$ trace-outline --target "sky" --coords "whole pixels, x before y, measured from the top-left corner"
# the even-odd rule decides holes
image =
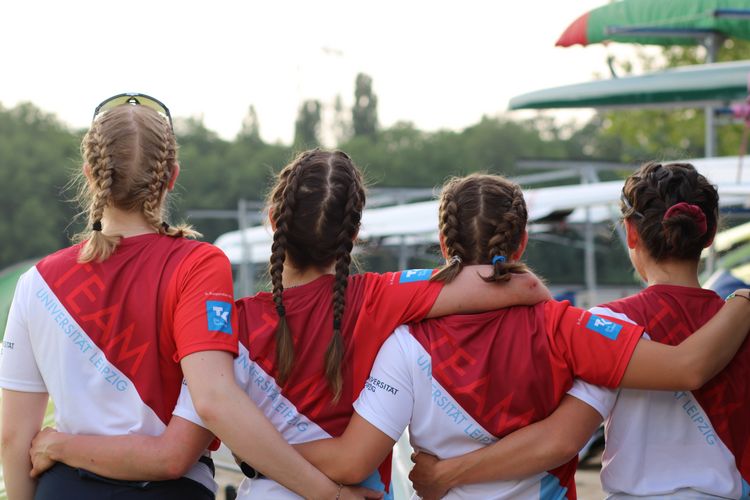
[[[134,91],[150,94],[165,102],[175,117],[202,117],[206,126],[228,140],[235,136],[250,105],[256,106],[262,139],[271,142],[291,142],[298,106],[304,99],[319,99],[330,109],[337,94],[347,106],[352,104],[355,76],[359,71],[372,75],[381,126],[389,126],[399,121],[410,121],[423,130],[460,129],[477,122],[483,116],[505,113],[510,97],[541,88],[587,81],[598,75],[608,75],[606,56],[631,57],[635,49],[624,45],[554,48],[554,42],[572,20],[607,0],[464,1],[384,0],[379,2],[341,1],[161,1],[7,0],[0,5],[0,73],[0,103],[6,108],[28,100],[75,128],[87,127],[96,104],[115,93]],[[561,121],[582,115],[569,112],[556,115]]]

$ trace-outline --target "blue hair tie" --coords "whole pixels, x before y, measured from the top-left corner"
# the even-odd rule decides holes
[[[497,255],[492,258],[492,264],[493,266],[498,262],[502,263],[506,261],[506,257]]]

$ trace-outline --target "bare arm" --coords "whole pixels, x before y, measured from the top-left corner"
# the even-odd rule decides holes
[[[123,480],[163,480],[181,478],[198,460],[200,456],[213,439],[213,435],[207,430],[175,415],[161,436],[136,435],[106,436],[75,435],[57,432],[51,429],[45,429],[36,436],[32,444],[31,453],[33,465],[32,476],[38,476],[55,462],[62,462],[72,467],[82,468],[106,477]]]
[[[442,497],[449,489],[460,485],[503,480],[515,480],[556,468],[572,459],[586,443],[601,422],[602,416],[589,405],[572,396],[567,395],[556,410],[545,419],[518,430],[491,445],[461,456],[442,460],[426,453],[418,453],[414,459],[416,464],[409,476],[418,494],[426,500]]]
[[[30,472],[32,467],[29,452],[32,440],[41,427],[48,402],[48,393],[19,392],[5,389],[2,392],[2,424],[0,454],[1,452],[5,484],[8,497],[15,500],[33,499],[36,481],[30,478]]]
[[[488,265],[473,265],[464,267],[454,280],[444,286],[427,317],[438,317],[452,314],[475,313],[493,310],[516,305],[532,305],[542,301],[551,299],[551,295],[540,279],[531,273],[513,274],[508,282],[503,283],[485,282],[481,276],[492,275],[492,267]]]
[[[750,328],[750,301],[739,297],[728,301],[711,320],[677,346],[671,346],[645,340],[641,340],[636,347],[621,382],[621,387],[646,389],[677,390],[693,390],[701,387],[729,363],[743,343]],[[746,289],[741,293],[749,293]]]
[[[205,424],[238,456],[266,476],[275,480],[291,490],[307,498],[336,498],[338,486],[327,478],[291,447],[235,382],[231,354],[220,351],[201,351],[184,357],[181,363],[196,410]]]
[[[346,430],[340,437],[315,441],[294,445],[295,449],[307,460],[329,477],[335,481],[347,484],[356,484],[370,476],[384,460],[395,444],[394,440],[364,419],[355,411]]]

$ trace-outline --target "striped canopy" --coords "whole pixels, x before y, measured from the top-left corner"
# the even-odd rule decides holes
[[[750,40],[750,0],[620,0],[589,11],[578,18],[567,28],[556,43],[557,46],[568,47],[578,44],[583,45],[612,41],[616,42],[663,45],[693,45],[710,35],[720,35],[725,37]]]

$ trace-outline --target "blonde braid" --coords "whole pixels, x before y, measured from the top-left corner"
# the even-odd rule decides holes
[[[175,158],[175,141],[171,129],[165,119],[161,121],[163,126],[159,136],[161,143],[151,174],[151,179],[148,186],[148,194],[143,203],[143,213],[147,220],[159,233],[174,237],[187,237],[196,238],[202,235],[194,230],[191,226],[183,224],[173,227],[163,220],[162,198],[170,180],[173,170],[170,160]]]

